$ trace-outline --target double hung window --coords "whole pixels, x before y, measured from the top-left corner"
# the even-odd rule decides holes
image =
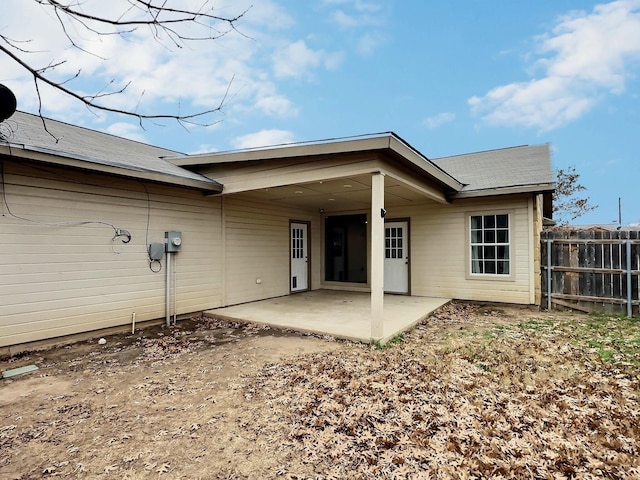
[[[469,215],[470,251],[470,275],[499,275],[510,276],[512,271],[510,247],[511,238],[510,230],[510,214],[498,214]]]

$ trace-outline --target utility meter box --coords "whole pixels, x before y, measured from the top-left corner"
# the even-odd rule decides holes
[[[173,253],[181,251],[182,241],[182,233],[177,231],[169,231],[165,232],[166,244],[166,252]]]
[[[148,251],[150,260],[157,261],[162,260],[164,253],[165,248],[163,244],[158,242],[154,242],[149,245]]]

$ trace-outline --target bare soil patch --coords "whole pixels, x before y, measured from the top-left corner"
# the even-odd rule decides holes
[[[155,328],[128,335],[110,336],[105,346],[93,341],[2,360],[0,370],[36,363],[39,371],[0,381],[0,477],[15,479],[48,478],[291,478],[640,478],[640,322],[564,312],[539,312],[524,308],[458,303],[443,307],[425,322],[384,349],[203,319],[186,320],[173,329]]]

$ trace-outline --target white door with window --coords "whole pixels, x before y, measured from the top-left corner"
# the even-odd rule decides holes
[[[403,221],[401,222],[385,222],[385,248],[384,271],[384,291],[390,293],[408,294],[409,290],[409,261],[408,238],[408,222]]]
[[[290,288],[292,292],[308,290],[308,225],[305,223],[296,223],[292,222],[290,229]]]

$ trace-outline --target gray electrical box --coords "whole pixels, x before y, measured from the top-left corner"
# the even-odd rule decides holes
[[[158,261],[163,259],[164,253],[164,243],[154,242],[149,245],[148,251],[150,260]]]
[[[182,241],[182,233],[177,231],[169,231],[165,232],[166,244],[166,252],[173,253],[181,251]]]

